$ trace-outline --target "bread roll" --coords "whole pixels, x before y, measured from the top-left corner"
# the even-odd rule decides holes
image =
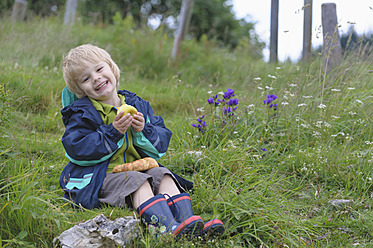
[[[157,167],[159,166],[156,160],[150,157],[146,157],[132,162],[118,165],[113,168],[112,172],[115,173],[127,171],[142,171]]]

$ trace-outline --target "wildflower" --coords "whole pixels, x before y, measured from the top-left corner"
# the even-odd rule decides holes
[[[260,149],[263,151],[267,151],[267,149],[263,148]]]
[[[235,96],[234,91],[235,90],[229,89],[228,88],[227,92],[224,92],[224,96],[223,94],[224,99],[229,99],[234,96]]]
[[[361,104],[362,104],[364,103],[360,100],[356,100],[356,102],[357,102]]]
[[[291,84],[288,86],[293,87],[297,87],[297,84]]]
[[[331,91],[338,92],[342,90],[339,89],[331,89]]]
[[[356,88],[352,87],[349,87],[346,89],[350,90],[354,90]]]
[[[270,75],[269,73],[268,77],[274,79],[276,79],[276,76]]]
[[[269,86],[265,86],[266,89],[269,90],[273,90],[273,88]]]
[[[201,117],[197,119],[198,123],[199,124],[192,123],[192,126],[196,128],[198,128],[198,130],[202,133],[203,133],[206,127],[206,124],[204,120],[203,122],[203,118],[206,116],[204,115],[201,116]]]
[[[285,101],[281,103],[281,104],[285,106],[285,105],[289,105],[289,103]]]
[[[298,107],[305,106],[307,105],[304,103],[300,103],[302,104],[298,104]]]
[[[270,95],[267,95],[267,99],[263,100],[264,105],[265,104],[269,104],[272,103],[276,98],[277,100],[277,96],[274,94]]]
[[[321,104],[317,107],[321,109],[327,108],[326,107],[326,105],[322,104]]]
[[[259,77],[254,78],[255,81],[260,81],[262,79]]]

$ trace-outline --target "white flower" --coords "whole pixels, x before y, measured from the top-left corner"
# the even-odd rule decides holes
[[[321,136],[321,134],[319,132],[315,131],[314,130],[312,135],[315,136]]]
[[[188,151],[187,153],[190,155],[195,156],[193,157],[199,158],[202,154],[202,152],[200,151]]]
[[[263,88],[262,87],[258,87],[258,89],[263,90]]]
[[[312,96],[304,96],[302,97],[307,99],[308,98],[312,98]]]
[[[331,124],[325,122],[324,125],[324,126],[328,128],[331,127]]]
[[[265,86],[265,88],[269,90],[273,90],[273,88],[269,86]]]
[[[356,102],[357,102],[361,104],[362,104],[364,103],[360,100],[356,100]]]
[[[289,105],[289,103],[285,101],[280,103],[282,104],[281,105],[285,106],[288,105]]]
[[[331,117],[335,119],[339,119],[341,117],[332,115]]]
[[[288,86],[293,87],[297,87],[297,84],[291,84]]]
[[[257,77],[252,80],[259,81],[262,79],[260,77]]]
[[[200,112],[204,112],[204,110],[205,112],[204,107],[200,107],[202,108],[197,108],[197,111]]]
[[[187,134],[191,135],[190,131],[189,133],[188,131]]]
[[[277,70],[283,69],[280,67],[276,67]]]
[[[326,107],[326,105],[322,104],[321,104],[317,107],[321,109],[327,108]]]
[[[268,77],[274,79],[276,79],[276,76],[270,75],[269,73]]]
[[[350,90],[354,90],[356,88],[352,87],[349,87],[346,89]]]
[[[331,89],[331,91],[340,92],[342,90],[338,89]]]
[[[298,104],[298,107],[305,106],[307,105],[304,103],[300,103],[302,104]]]
[[[213,92],[211,91],[206,92],[209,94],[210,94]]]
[[[224,95],[224,92],[218,92],[219,95]]]
[[[249,106],[248,104],[248,108],[252,108],[256,106],[254,104],[250,104]]]

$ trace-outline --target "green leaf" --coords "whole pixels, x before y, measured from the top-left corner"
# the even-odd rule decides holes
[[[29,233],[23,230],[18,234],[18,238],[20,239],[24,239],[28,234]]]

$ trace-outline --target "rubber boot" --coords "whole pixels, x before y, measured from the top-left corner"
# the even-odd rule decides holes
[[[166,199],[163,194],[159,194],[144,202],[137,208],[137,212],[138,212],[142,221],[149,225],[154,225],[158,230],[159,234],[171,233],[178,237],[184,236],[191,237],[196,235],[201,234],[203,227],[203,223],[199,216],[192,216],[180,222],[175,219],[167,203]]]
[[[191,218],[189,217],[194,216],[191,203],[191,199],[188,193],[182,193],[172,197],[167,200],[168,204],[169,205],[172,212],[175,217],[176,221],[181,222],[186,219]],[[215,237],[219,236],[223,234],[225,230],[224,225],[221,220],[217,219],[213,219],[205,223],[201,235],[205,235],[208,237]]]

